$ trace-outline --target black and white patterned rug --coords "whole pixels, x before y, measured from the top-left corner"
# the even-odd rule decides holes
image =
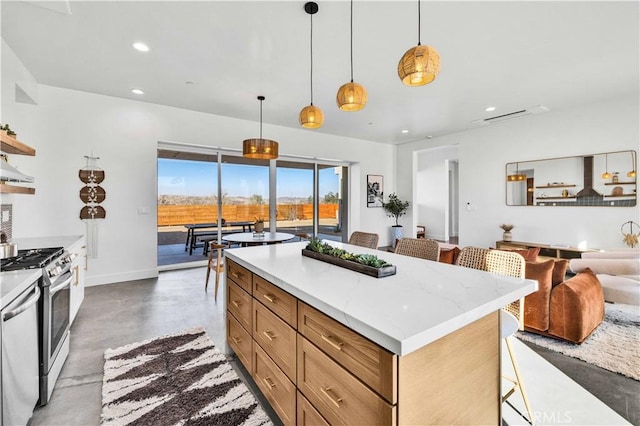
[[[202,327],[198,327],[178,333],[128,345],[119,348],[106,350],[102,392],[102,408],[101,421],[103,425],[235,425],[258,426],[272,424],[269,418],[245,384],[241,381],[226,358],[213,344]]]

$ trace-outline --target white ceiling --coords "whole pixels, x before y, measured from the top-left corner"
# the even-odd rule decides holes
[[[402,85],[395,70],[402,53],[417,43],[417,1],[354,1],[354,80],[368,88],[369,102],[361,112],[341,112],[334,104],[338,87],[349,80],[349,1],[319,1],[319,11],[314,17],[314,104],[325,111],[325,125],[318,132],[396,144],[473,128],[472,121],[540,105],[557,110],[616,97],[639,94],[639,5],[637,1],[614,2],[422,1],[422,43],[435,47],[441,55],[441,73],[433,83],[413,89]],[[309,103],[309,16],[303,11],[304,1],[143,1],[2,2],[2,36],[40,83],[256,121],[259,117],[258,95],[266,96],[263,107],[263,122],[298,128],[298,111]],[[134,41],[145,41],[152,50],[143,54],[130,47]],[[140,87],[146,94],[137,97],[129,90]],[[485,112],[486,106],[496,106],[495,112]]]

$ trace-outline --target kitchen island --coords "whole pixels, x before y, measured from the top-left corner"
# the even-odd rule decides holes
[[[227,341],[285,424],[326,423],[335,424],[500,424],[500,355],[499,308],[536,290],[537,281],[505,277],[476,270],[338,243],[331,243],[350,252],[375,254],[397,267],[397,274],[378,279],[300,255],[305,243],[286,244],[227,250]]]

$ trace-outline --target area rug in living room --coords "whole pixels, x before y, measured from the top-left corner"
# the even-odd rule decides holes
[[[103,380],[101,421],[103,425],[176,425],[244,425],[248,426],[271,425],[271,421],[248,388],[240,379],[224,355],[213,344],[201,326],[186,331],[124,346],[119,348],[106,350]]]
[[[575,344],[527,332],[517,332],[517,338],[541,346],[568,356],[580,359],[586,362],[614,372],[619,373],[636,380],[640,380],[640,319],[640,307],[631,305],[605,303],[605,319],[594,332],[580,345]]]

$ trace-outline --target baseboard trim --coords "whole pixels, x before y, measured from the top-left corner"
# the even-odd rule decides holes
[[[158,268],[121,273],[107,274],[86,277],[85,282],[85,286],[88,287],[102,285],[112,284],[129,281],[152,278],[156,278],[158,275]]]

